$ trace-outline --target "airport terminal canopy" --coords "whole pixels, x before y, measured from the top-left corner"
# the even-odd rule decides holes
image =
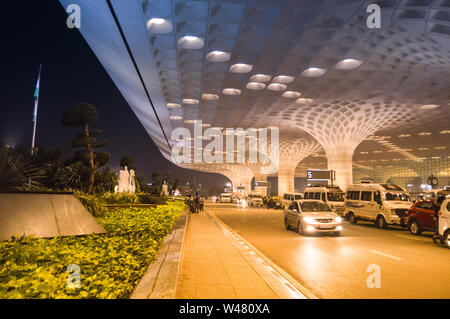
[[[338,184],[344,187],[352,182],[352,163],[359,163],[370,156],[371,165],[396,159],[418,160],[447,153],[450,146],[450,8],[450,0],[386,0],[372,1],[350,0],[227,0],[193,1],[167,0],[59,0],[65,8],[73,2],[81,7],[81,33],[164,156],[171,161],[170,151],[175,142],[170,137],[176,127],[192,128],[193,120],[201,120],[205,127],[230,128],[250,128],[279,127],[280,133],[290,139],[313,138],[321,145],[327,160],[327,167],[336,171]],[[368,5],[377,5],[381,15],[379,29],[370,22],[375,12]]]

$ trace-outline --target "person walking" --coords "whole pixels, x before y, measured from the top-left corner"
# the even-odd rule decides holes
[[[194,200],[195,208],[195,212],[198,213],[199,213],[200,200],[199,195],[197,192]]]
[[[203,195],[201,195],[199,201],[199,208],[200,212],[203,212],[204,208],[204,203],[205,199]]]

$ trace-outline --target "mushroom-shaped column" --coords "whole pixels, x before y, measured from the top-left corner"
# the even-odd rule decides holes
[[[251,189],[251,182],[254,176],[252,170],[245,165],[239,164],[225,164],[227,173],[225,173],[225,176],[232,180],[233,186],[233,190],[239,193],[243,193],[244,196],[249,193]]]
[[[278,193],[280,197],[285,193],[294,191],[295,181],[295,170],[298,164],[305,158],[319,151],[321,148],[320,144],[313,140],[303,139],[294,140],[290,139],[285,139],[280,141],[279,150],[278,184]]]
[[[314,137],[323,147],[328,159],[328,169],[336,171],[336,184],[345,190],[347,186],[353,182],[352,177],[352,157],[357,146],[367,137],[379,130],[387,127],[398,121],[404,120],[412,115],[406,104],[392,104],[389,102],[353,100],[351,101],[335,101],[335,103],[304,105],[295,115],[297,125]]]

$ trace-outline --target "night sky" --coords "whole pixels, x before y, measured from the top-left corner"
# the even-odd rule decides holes
[[[43,1],[8,1],[2,3],[2,36],[0,90],[1,94],[0,141],[15,147],[30,147],[32,135],[32,116],[34,104],[33,97],[40,63],[44,64],[41,78],[36,147],[59,148],[63,153],[63,158],[69,158],[75,150],[69,146],[77,129],[64,127],[60,124],[63,111],[77,102],[85,102],[93,104],[98,109],[99,119],[92,126],[103,130],[103,137],[108,140],[108,145],[103,149],[111,154],[110,167],[118,167],[121,156],[128,154],[134,157],[137,173],[150,181],[151,173],[155,171],[163,172],[170,171],[173,176],[185,182],[196,176],[203,188],[222,186],[229,181],[221,175],[197,172],[179,168],[163,158],[159,151],[98,60],[77,30],[67,28],[65,9],[55,0]]]

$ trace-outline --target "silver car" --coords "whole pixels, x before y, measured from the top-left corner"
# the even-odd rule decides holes
[[[336,214],[328,204],[324,202],[316,200],[298,200],[292,202],[284,212],[284,221],[286,229],[295,229],[298,233],[303,234],[328,233],[332,233],[336,235],[341,235],[343,230],[342,222],[342,218]]]

